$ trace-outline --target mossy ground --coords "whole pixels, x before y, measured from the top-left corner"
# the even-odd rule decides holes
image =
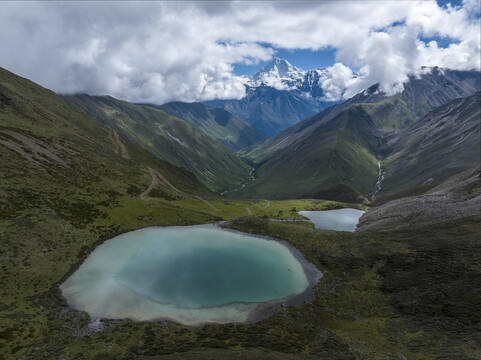
[[[353,233],[316,230],[302,223],[290,222],[274,222],[260,216],[271,218],[292,218],[294,210],[330,208],[336,204],[303,200],[287,201],[237,201],[213,197],[209,201],[218,211],[197,199],[179,195],[176,199],[167,200],[150,197],[145,202],[133,196],[117,197],[112,206],[99,206],[100,216],[83,226],[74,226],[42,211],[25,213],[15,219],[3,220],[0,232],[3,252],[1,266],[0,352],[2,358],[129,359],[143,356],[154,359],[182,358],[182,351],[187,358],[227,358],[234,354],[240,358],[263,357],[284,358],[368,359],[404,358],[412,359],[459,359],[480,358],[481,333],[478,327],[481,316],[481,275],[481,242],[477,236],[481,230],[480,217],[445,223],[437,229],[418,229],[402,233]],[[289,307],[269,318],[254,324],[207,325],[200,327],[190,327],[168,322],[135,322],[127,320],[102,320],[102,331],[94,331],[88,326],[91,320],[87,314],[70,308],[57,288],[76,268],[99,243],[117,233],[152,225],[187,225],[212,222],[232,218],[226,225],[234,229],[286,240],[301,251],[307,260],[316,265],[325,274],[316,288],[316,299],[297,308]],[[246,208],[250,208],[251,216],[245,218]]]
[[[118,329],[137,329],[149,328],[152,324],[122,322],[99,333],[91,333],[86,326],[90,321],[88,315],[69,308],[59,292],[58,287],[88,255],[102,241],[119,233],[148,226],[192,225],[226,220],[249,214],[265,217],[283,219],[299,217],[297,211],[308,209],[325,209],[343,206],[333,202],[299,200],[287,201],[236,201],[214,197],[207,200],[211,206],[197,198],[173,193],[166,186],[160,185],[143,201],[136,195],[112,196],[109,201],[100,201],[95,205],[82,208],[63,204],[55,212],[49,207],[34,209],[27,208],[16,213],[14,217],[2,218],[0,225],[1,255],[0,262],[1,273],[0,332],[0,357],[5,359],[21,357],[46,358],[61,356],[69,358],[70,354],[85,354],[85,347],[91,347],[93,340],[96,345],[88,353],[89,358],[95,357],[98,352],[104,358],[106,348],[113,358],[121,358],[130,353],[133,347],[139,347],[142,336],[135,340],[123,341],[133,336],[131,332]],[[122,346],[116,346],[114,350],[109,347],[103,348],[101,338],[111,331],[114,341],[121,341]],[[70,215],[63,218],[59,216],[64,211]],[[172,345],[173,351],[178,351],[176,345]],[[85,203],[78,198],[76,204]],[[181,349],[191,349],[184,344]],[[173,337],[173,344],[180,340]]]

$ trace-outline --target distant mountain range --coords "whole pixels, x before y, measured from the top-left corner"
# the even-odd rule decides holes
[[[432,131],[433,125],[425,125],[428,113],[455,99],[469,96],[480,90],[480,73],[476,71],[453,71],[436,68],[419,78],[413,77],[405,85],[403,93],[387,96],[379,91],[379,86],[375,85],[343,103],[331,107],[287,129],[257,146],[239,153],[254,166],[256,179],[231,196],[246,197],[291,198],[319,192],[341,184],[348,185],[365,194],[372,192],[378,176],[377,161],[389,157],[384,163],[386,184],[393,184],[385,190],[395,191],[402,188],[402,167],[396,157],[401,152],[407,157],[405,146],[409,148],[407,137],[417,138],[422,131]],[[466,147],[454,148],[454,138],[436,150],[425,144],[426,148],[421,152],[412,146],[410,151],[417,153],[416,168],[409,175],[410,185],[415,186],[429,180],[438,183],[462,168],[475,165],[479,162],[479,147],[473,139],[479,139],[479,131],[475,131],[479,119],[476,114],[476,104],[479,110],[479,101],[475,98],[463,103],[467,110],[462,117],[457,117],[456,129],[465,129],[461,135],[473,146],[473,151]],[[445,114],[436,131],[444,134],[455,133],[453,114]],[[444,162],[444,166],[427,170],[432,159],[423,155],[433,152]],[[455,170],[454,164],[459,156],[464,160]],[[434,119],[442,115],[431,114]]]
[[[320,101],[325,97],[322,89],[321,82],[330,78],[328,71],[322,68],[319,68],[307,71],[296,67],[292,65],[286,60],[275,57],[272,61],[265,65],[261,70],[250,76],[245,76],[246,83],[249,87],[254,88],[262,86],[268,86],[280,90],[301,91],[304,97],[310,97]]]
[[[205,104],[215,107],[221,108],[239,116],[260,130],[268,136],[272,136],[306,118],[311,116],[337,102],[325,100],[320,82],[328,77],[327,72],[322,69],[317,69],[306,71],[293,66],[286,60],[275,58],[258,72],[250,76],[245,76],[246,90],[246,96],[239,100],[216,100],[205,102]]]

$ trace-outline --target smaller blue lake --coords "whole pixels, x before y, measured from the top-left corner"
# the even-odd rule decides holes
[[[364,211],[350,208],[341,209],[320,211],[300,211],[299,214],[309,218],[310,221],[314,223],[316,229],[329,230],[354,232],[360,217],[364,214]]]

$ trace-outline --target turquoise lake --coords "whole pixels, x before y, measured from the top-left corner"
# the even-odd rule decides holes
[[[277,241],[265,239],[223,229],[213,225],[178,227],[151,227],[123,234],[105,242],[92,252],[79,268],[61,287],[63,294],[73,306],[88,313],[95,318],[128,318],[136,320],[170,319],[181,323],[193,325],[210,322],[243,322],[263,304],[282,301],[306,291],[310,284],[306,271],[305,260],[294,254],[292,249]]]
[[[360,217],[364,214],[364,211],[350,208],[341,209],[320,211],[301,211],[298,213],[310,219],[310,221],[314,223],[316,229],[344,231],[354,232]]]

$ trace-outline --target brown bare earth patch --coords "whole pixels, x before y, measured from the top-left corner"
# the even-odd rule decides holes
[[[208,201],[201,197],[196,195],[188,194],[178,189],[174,186],[158,171],[148,167],[148,170],[151,176],[151,182],[145,191],[140,194],[140,198],[144,201],[147,195],[156,187],[158,183],[158,178],[174,191],[180,194],[185,195],[189,195],[194,197],[203,202],[215,211],[220,211]]]
[[[149,167],[148,169],[151,176],[151,182],[147,188],[139,195],[142,200],[145,200],[146,196],[153,190],[158,183],[158,180],[157,175],[156,175],[154,170]]]
[[[113,141],[116,148],[116,152],[124,158],[126,159],[130,159],[130,156],[127,148],[122,142],[120,138],[118,133],[116,131],[112,130],[109,134],[109,138]]]
[[[69,168],[66,162],[53,152],[52,145],[49,150],[45,144],[40,145],[38,140],[29,137],[11,130],[0,130],[0,143],[21,155],[21,156],[34,163],[42,167],[42,162],[46,161],[57,164]]]

